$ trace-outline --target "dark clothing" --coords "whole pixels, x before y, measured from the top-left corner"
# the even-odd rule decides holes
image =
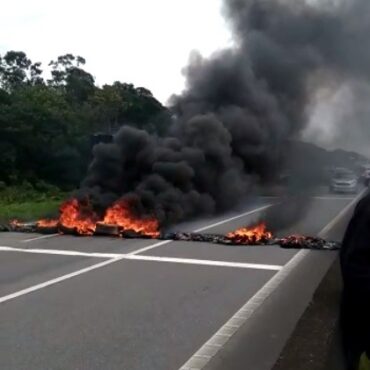
[[[344,351],[348,361],[348,369],[352,369],[356,368],[358,360],[362,353],[366,351],[370,354],[370,195],[366,195],[358,204],[348,227],[344,238],[340,256],[344,287],[343,292],[341,312],[341,321],[343,336]]]

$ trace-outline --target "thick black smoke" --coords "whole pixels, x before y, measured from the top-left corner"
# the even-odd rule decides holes
[[[160,138],[130,127],[122,127],[111,144],[100,144],[94,148],[94,157],[81,191],[89,194],[97,207],[104,208],[121,197],[128,198],[140,214],[155,214],[164,225],[205,213],[212,213],[232,208],[248,194],[258,179],[266,178],[278,168],[291,138],[299,135],[307,121],[307,108],[316,90],[332,82],[368,78],[370,67],[370,48],[368,42],[370,27],[370,0],[315,1],[281,0],[224,0],[224,13],[234,34],[235,46],[218,52],[208,59],[194,54],[186,71],[187,87],[183,94],[172,98],[174,123],[166,138]]]

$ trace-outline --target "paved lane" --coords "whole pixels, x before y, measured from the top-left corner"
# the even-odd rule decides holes
[[[177,370],[242,306],[262,288],[278,272],[265,266],[285,266],[298,252],[272,247],[239,248],[193,243],[168,243],[135,255],[138,260],[117,259],[60,255],[50,255],[48,250],[67,250],[88,253],[116,253],[126,255],[152,246],[158,242],[147,240],[123,240],[108,238],[80,238],[61,236],[25,241],[39,236],[19,234],[0,234],[0,245],[20,248],[45,250],[45,254],[28,254],[20,252],[0,252],[0,295],[4,295],[107,261],[109,265],[72,277],[0,304],[0,368],[9,370],[78,369]],[[346,199],[316,199],[304,220],[295,225],[297,232],[317,233],[334,218],[352,200]],[[261,215],[256,213],[238,217],[234,214],[211,220],[201,221],[186,225],[191,231],[216,224],[205,231],[210,232],[226,232],[247,224]],[[248,321],[248,325],[258,324],[266,336],[272,336],[259,320],[264,307],[270,307],[271,303],[268,299]],[[218,356],[223,353],[225,346],[208,365],[228,369]],[[258,203],[240,213],[244,213],[271,203],[271,199],[260,199]],[[253,268],[232,266],[229,262],[261,265]],[[239,343],[249,340],[238,332],[231,338]],[[320,262],[332,257],[326,252],[315,254]],[[151,256],[172,258],[164,262],[148,260]],[[219,266],[204,266],[201,261],[217,262]],[[179,263],[176,259],[192,259],[190,264]],[[287,294],[284,301],[295,298]],[[315,273],[323,273],[318,267]],[[240,333],[246,328],[242,325]]]
[[[1,308],[0,339],[1,346],[0,369],[94,369],[176,369],[215,331],[264,283],[272,276],[272,272],[190,266],[123,261],[107,267],[18,299]]]
[[[96,262],[90,258],[45,255],[8,252],[0,252],[0,297],[43,282],[88,266]],[[1,341],[0,348],[1,350]]]

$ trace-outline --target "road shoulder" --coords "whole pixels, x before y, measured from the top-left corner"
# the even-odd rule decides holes
[[[329,359],[331,353],[331,349],[336,339],[336,333],[339,317],[339,313],[341,289],[340,268],[338,259],[330,269],[315,293],[312,301],[304,313],[281,355],[273,370],[319,370],[334,369],[329,364],[333,359]],[[340,358],[336,358],[335,361],[339,362],[335,369],[341,370]]]

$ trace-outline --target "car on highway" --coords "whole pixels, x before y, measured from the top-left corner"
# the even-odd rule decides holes
[[[355,173],[347,169],[337,169],[334,173],[331,179],[330,184],[330,191],[334,193],[357,193],[359,189],[358,177],[355,174]]]
[[[370,184],[370,168],[366,168],[368,169],[365,169],[361,176],[364,184],[366,185],[364,186],[369,186]]]

